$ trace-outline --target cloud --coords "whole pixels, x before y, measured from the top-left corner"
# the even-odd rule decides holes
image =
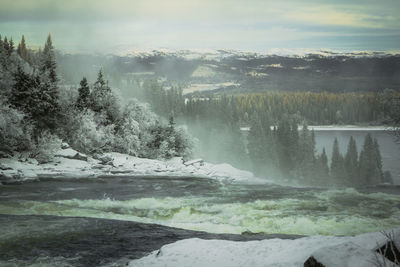
[[[335,0],[289,0],[285,1],[267,0],[98,0],[0,0],[0,34],[19,36],[23,34],[35,44],[42,44],[48,31],[52,33],[56,45],[61,48],[75,48],[110,46],[140,46],[192,48],[202,46],[207,47],[251,49],[261,49],[274,47],[303,46],[312,46],[317,44],[326,47],[333,45],[344,48],[350,46],[368,46],[368,41],[376,46],[378,38],[383,41],[382,46],[396,46],[386,42],[394,41],[393,36],[398,36],[400,21],[400,0],[375,1],[371,0]]]

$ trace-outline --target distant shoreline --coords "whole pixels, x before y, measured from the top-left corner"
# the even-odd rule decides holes
[[[308,128],[309,130],[320,131],[389,131],[394,129],[383,125],[379,126],[368,126],[348,125],[309,125]],[[250,127],[241,127],[240,130],[243,131],[250,131]],[[302,130],[303,127],[300,125],[298,129],[298,130]],[[272,130],[274,126],[271,126]]]
[[[309,126],[307,127],[311,130],[312,129],[316,131],[383,131],[392,129],[391,127],[383,126],[368,126],[348,125],[316,125],[314,126]],[[303,127],[299,127],[300,130]]]

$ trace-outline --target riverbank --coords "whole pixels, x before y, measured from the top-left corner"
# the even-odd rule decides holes
[[[68,147],[66,147],[56,152],[53,159],[49,162],[41,164],[34,158],[28,158],[21,155],[14,155],[14,157],[0,159],[0,182],[4,184],[11,183],[17,183],[40,180],[42,178],[50,179],[65,178],[95,178],[103,176],[171,176],[208,178],[220,180],[228,180],[238,182],[265,183],[265,180],[257,178],[250,172],[237,169],[228,164],[211,164],[200,159],[184,162],[182,158],[174,158],[167,160],[159,160],[140,158],[124,154],[112,152],[92,157],[78,152]]]

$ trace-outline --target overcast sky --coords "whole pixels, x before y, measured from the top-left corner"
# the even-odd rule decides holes
[[[99,52],[117,52],[126,50],[161,49],[235,49],[249,51],[266,52],[276,49],[330,49],[344,51],[363,50],[386,51],[400,50],[400,0],[338,0],[334,1],[322,0],[291,0],[287,1],[251,0],[109,0],[0,0],[0,35],[12,36],[18,43],[23,33],[28,44],[36,46],[44,44],[47,34],[51,32],[56,48],[67,51],[76,51],[83,50]]]

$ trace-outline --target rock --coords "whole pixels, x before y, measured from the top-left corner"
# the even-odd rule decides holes
[[[202,159],[195,159],[193,160],[192,160],[184,162],[185,167],[186,166],[193,165],[197,163],[199,163],[201,167],[202,166],[204,165],[204,160]]]
[[[68,143],[64,142],[61,144],[61,148],[63,149],[67,149],[71,147],[70,146]]]
[[[12,170],[12,168],[4,165],[0,164],[0,170]]]
[[[375,262],[378,264],[375,252],[372,250],[364,248],[352,242],[347,242],[332,246],[323,247],[313,252],[311,256],[304,262],[304,266],[311,267],[321,267],[325,266],[334,267],[340,267],[347,266],[356,267],[373,266],[370,264]]]
[[[74,159],[79,160],[88,161],[88,157],[86,155],[78,153],[77,153],[71,158]]]
[[[103,169],[107,166],[101,165],[95,165],[90,168],[94,169]]]
[[[62,149],[55,153],[55,157],[61,157],[71,159],[79,160],[88,161],[88,157],[87,156],[76,151],[70,148],[65,148],[67,149]]]
[[[114,165],[112,164],[113,158],[110,156],[105,155],[107,156],[98,157],[98,160],[102,163],[100,164],[109,165]]]
[[[0,158],[7,158],[11,157],[11,154],[8,153],[4,151],[0,151]]]
[[[312,256],[311,256],[305,261],[303,266],[306,267],[324,267],[326,266],[320,263]]]
[[[390,240],[388,241],[380,247],[376,249],[376,252],[381,254],[384,256],[389,260],[398,264],[400,263],[400,252],[393,240]]]

